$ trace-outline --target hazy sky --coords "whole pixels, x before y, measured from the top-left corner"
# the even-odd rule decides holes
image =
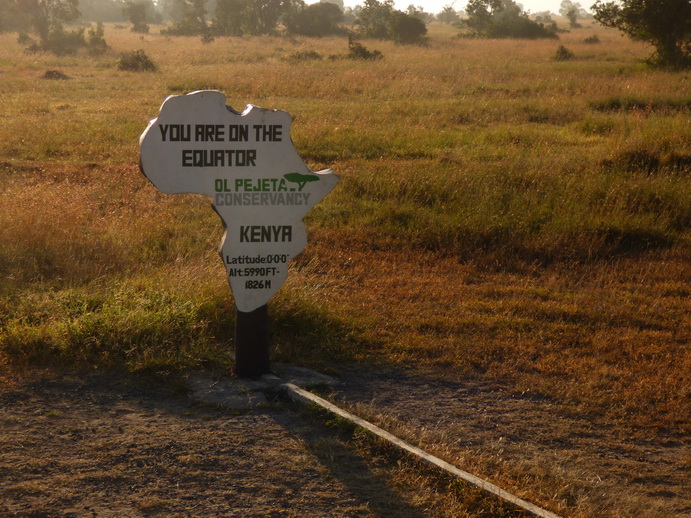
[[[395,0],[395,5],[397,9],[404,10],[411,4],[423,7],[425,12],[436,14],[442,10],[445,5],[452,4],[458,10],[464,9],[468,0],[457,0],[455,3],[451,0]],[[535,12],[550,11],[558,15],[561,0],[517,0],[517,3],[521,4],[525,10],[535,13]],[[363,0],[344,0],[345,7],[351,7],[362,4]],[[583,1],[573,0],[587,10],[596,0],[587,0]]]

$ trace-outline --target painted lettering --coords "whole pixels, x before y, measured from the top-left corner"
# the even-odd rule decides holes
[[[288,225],[281,226],[267,225],[250,225],[248,226],[240,225],[240,242],[252,242],[256,243],[267,242],[292,242],[292,226]]]
[[[305,206],[309,204],[309,199],[312,193],[280,193],[240,192],[230,192],[226,185],[226,180],[216,180],[215,185],[214,206],[259,206],[263,205],[270,206]]]
[[[257,142],[261,142],[265,141],[274,142],[282,141],[282,125],[252,125],[255,132],[255,139]]]
[[[256,150],[233,150],[211,149],[203,149],[201,150],[182,150],[182,167],[229,167],[233,166],[242,167],[247,167],[256,166],[256,160],[257,154]]]
[[[245,142],[249,140],[249,129],[248,125],[229,125],[228,130],[228,140],[234,142]]]
[[[187,124],[158,124],[163,142],[168,141],[172,142],[187,141],[191,141],[191,125]]]
[[[239,192],[283,192],[288,191],[286,180],[283,178],[239,178],[235,180],[235,190]]]
[[[204,142],[223,141],[225,138],[225,126],[221,124],[213,125],[215,124],[195,124],[195,141]]]

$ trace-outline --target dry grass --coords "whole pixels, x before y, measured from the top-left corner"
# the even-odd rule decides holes
[[[377,64],[326,57],[346,53],[343,39],[219,38],[207,45],[197,38],[141,37],[110,26],[105,34],[112,51],[99,59],[21,54],[11,35],[3,35],[4,106],[0,145],[3,154],[0,264],[6,273],[1,287],[6,296],[42,301],[35,313],[54,313],[35,327],[6,306],[4,343],[14,351],[18,335],[35,334],[71,350],[68,328],[75,312],[53,298],[64,289],[80,300],[89,291],[108,302],[113,284],[135,285],[148,292],[158,285],[176,298],[197,282],[202,314],[214,314],[225,289],[214,252],[221,228],[201,197],[163,197],[136,172],[137,138],[165,95],[203,88],[221,88],[236,109],[248,102],[286,109],[294,115],[293,140],[312,168],[333,167],[342,177],[340,188],[309,216],[314,241],[276,304],[278,328],[298,314],[316,333],[330,351],[352,358],[366,357],[368,347],[390,361],[443,365],[516,383],[517,389],[549,393],[576,404],[603,405],[622,415],[657,402],[652,422],[671,427],[688,395],[678,381],[688,367],[685,347],[689,206],[689,133],[683,74],[649,70],[631,57],[646,50],[609,31],[591,27],[563,35],[561,42],[577,56],[571,63],[553,63],[554,42],[452,40],[447,27],[435,26],[429,47],[399,47],[386,42],[364,42],[386,56]],[[118,52],[142,48],[160,68],[157,73],[126,73],[114,67]],[[289,326],[276,336],[278,355],[319,361],[320,349],[308,354]],[[634,97],[660,109],[592,109],[593,102]],[[297,63],[289,57],[315,48],[325,59]],[[40,79],[46,69],[61,69],[67,80]],[[599,34],[598,46],[582,42],[591,33]],[[199,341],[216,341],[218,329]]]
[[[377,357],[412,366],[433,366],[504,381],[518,393],[527,393],[537,397],[554,397],[580,411],[602,413],[614,418],[635,422],[637,427],[677,434],[688,432],[689,375],[691,362],[688,352],[688,286],[681,280],[688,275],[688,255],[681,249],[587,265],[556,265],[527,272],[499,272],[478,270],[475,266],[429,253],[393,253],[335,243],[325,234],[320,234],[309,272],[300,283],[318,290],[313,295],[342,320],[354,323],[372,347],[357,351],[357,356],[376,362]]]
[[[0,364],[126,366],[132,370],[183,371],[204,363],[224,367],[231,363],[233,308],[216,249],[223,231],[207,200],[197,196],[163,196],[137,172],[138,137],[167,95],[207,88],[222,89],[236,110],[248,103],[288,110],[294,117],[292,140],[312,169],[331,167],[342,177],[338,188],[307,217],[312,240],[271,305],[275,360],[322,365],[337,361],[378,362],[443,369],[504,384],[517,392],[552,398],[569,410],[601,415],[648,434],[689,434],[691,357],[689,353],[689,224],[691,220],[689,94],[686,74],[648,69],[641,61],[648,49],[593,26],[563,35],[560,42],[454,40],[447,27],[435,26],[429,47],[399,47],[386,42],[364,41],[385,56],[376,63],[327,58],[348,51],[345,39],[221,38],[204,45],[198,38],[141,37],[109,25],[105,36],[112,50],[100,58],[24,55],[12,35],[0,35],[0,91],[3,96],[0,132],[0,270]],[[117,54],[142,48],[157,65],[157,73],[132,73],[116,70]],[[576,59],[558,63],[551,58],[561,43],[574,53]],[[314,49],[325,59],[295,62],[294,56]],[[47,70],[61,70],[68,80],[41,79]],[[584,44],[583,39],[597,33],[601,44]]]

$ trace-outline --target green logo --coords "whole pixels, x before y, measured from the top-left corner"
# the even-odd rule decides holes
[[[297,183],[300,191],[302,191],[305,186],[308,182],[313,182],[321,180],[319,177],[315,175],[303,174],[296,172],[284,174],[284,178],[290,182]]]

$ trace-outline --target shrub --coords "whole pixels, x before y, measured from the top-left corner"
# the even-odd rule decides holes
[[[597,35],[593,35],[584,39],[584,43],[589,44],[596,44],[600,43],[600,41]]]
[[[426,24],[420,19],[402,12],[396,11],[390,16],[388,27],[390,35],[394,42],[401,44],[417,44],[424,43],[426,38],[427,30]]]
[[[48,33],[47,38],[39,43],[32,39],[25,33],[19,34],[18,41],[20,44],[27,45],[25,51],[30,53],[43,52],[50,52],[59,56],[73,54],[80,48],[87,45],[84,35],[84,29],[82,28],[70,31],[65,31],[61,26],[57,26]]]
[[[349,52],[347,56],[348,59],[371,60],[380,60],[384,58],[381,52],[377,50],[371,51],[369,50],[360,43],[356,41],[351,37],[349,40]]]
[[[292,54],[286,59],[289,61],[299,62],[302,61],[315,61],[322,60],[324,56],[313,50],[309,50],[311,51],[307,51],[297,52]]]
[[[63,29],[62,22],[72,22],[78,19],[81,13],[78,8],[79,0],[60,0],[40,1],[34,0],[30,1],[15,2],[13,7],[20,16],[26,17],[40,39],[38,44],[32,42],[27,51],[33,52],[38,51],[48,51],[58,55],[74,53],[76,49],[85,45],[83,28],[67,32]]]
[[[103,54],[109,48],[104,38],[104,28],[103,23],[99,22],[95,29],[90,27],[86,40],[87,49],[89,54],[93,56],[97,56]]]
[[[659,168],[661,164],[660,159],[656,152],[642,149],[625,150],[618,154],[614,160],[614,165],[627,172],[632,173],[641,172],[649,175],[655,173]]]
[[[118,69],[122,70],[139,72],[140,71],[156,71],[156,66],[150,58],[146,54],[143,49],[127,52],[122,52],[117,63]]]
[[[555,61],[566,61],[574,59],[574,53],[565,47],[566,46],[561,45],[557,50],[554,57]]]
[[[32,45],[35,45],[36,42],[25,32],[20,32],[19,34],[18,32],[17,42],[18,44],[23,46],[28,47]]]
[[[41,76],[43,79],[54,80],[64,80],[68,79],[68,76],[61,71],[57,70],[48,70]]]

